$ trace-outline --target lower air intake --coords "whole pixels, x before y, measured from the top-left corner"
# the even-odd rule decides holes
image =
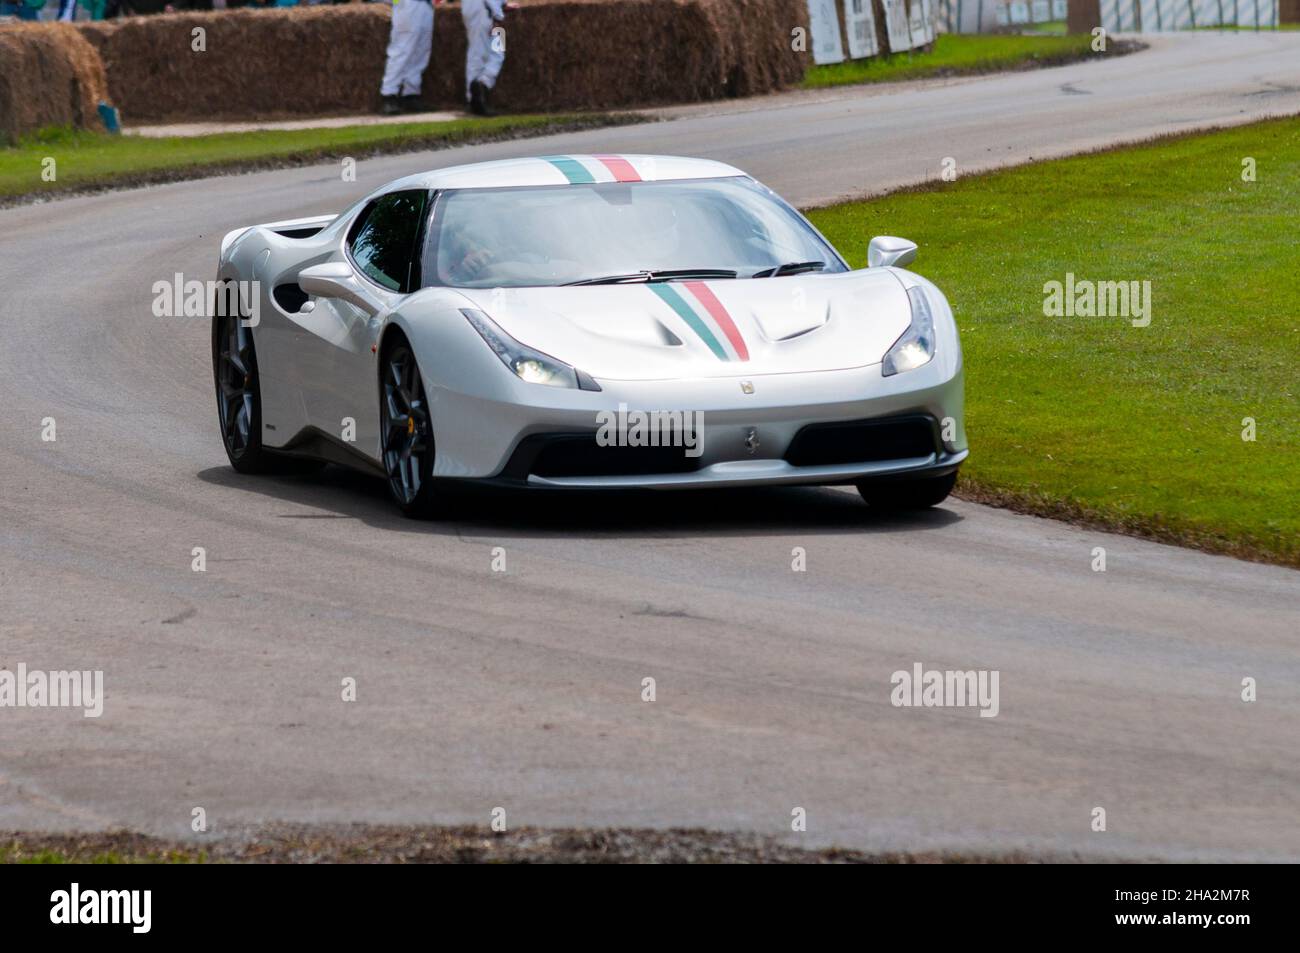
[[[933,417],[918,414],[901,417],[807,425],[797,433],[785,455],[785,460],[795,466],[821,466],[885,461],[929,456],[939,450],[937,423]]]

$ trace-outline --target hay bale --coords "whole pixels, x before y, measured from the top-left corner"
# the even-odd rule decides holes
[[[494,99],[500,109],[523,112],[610,108],[694,101],[767,92],[800,80],[805,58],[789,49],[791,29],[808,24],[805,0],[526,0],[506,21],[507,60]],[[378,103],[391,8],[386,4],[348,5],[182,13],[79,26],[106,63],[111,94],[128,122],[272,118],[337,115],[372,111]],[[429,107],[463,107],[466,39],[458,5],[437,7],[432,58],[424,77],[423,99]],[[194,29],[205,30],[206,51],[193,51]]]
[[[701,0],[724,54],[727,72],[720,96],[751,96],[773,91],[800,82],[811,58],[808,54],[795,52],[793,48],[793,32],[796,28],[809,29],[809,14],[806,0]]]
[[[703,4],[697,0],[561,0],[532,4],[513,12],[507,23],[507,60],[495,96],[503,108],[526,110],[609,108],[651,103],[696,101],[719,96],[728,72],[724,43],[720,42]],[[452,64],[459,73],[463,55],[463,29],[456,14],[455,31],[462,44]],[[463,77],[457,76],[454,85],[459,101],[463,102]]]
[[[126,19],[118,22],[85,24],[80,27],[99,51],[108,72],[109,88],[126,121],[271,118],[358,111],[370,108],[377,93],[387,39],[389,11],[385,5],[351,5],[347,6],[189,12]]]
[[[1067,10],[1067,32],[1071,34],[1089,33],[1101,25],[1100,0],[1070,0]]]
[[[0,30],[0,141],[12,142],[22,135],[48,126],[100,127],[96,105],[108,95],[104,67],[92,45],[69,23],[17,23]]]

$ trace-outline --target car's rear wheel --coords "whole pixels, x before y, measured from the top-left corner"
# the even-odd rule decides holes
[[[874,508],[893,510],[918,510],[936,506],[946,499],[955,485],[957,475],[955,471],[944,476],[902,480],[876,481],[864,481],[857,484],[857,488],[864,501]]]
[[[213,320],[213,359],[219,420],[225,449],[232,467],[242,473],[267,472],[271,460],[262,446],[260,392],[252,332],[237,315],[219,314]]]
[[[432,476],[435,453],[435,446],[430,414],[417,361],[406,340],[400,338],[385,349],[381,375],[381,421],[382,461],[387,475],[390,494],[404,514],[413,518],[427,519],[439,515],[441,499]]]
[[[263,447],[259,374],[252,331],[237,314],[218,314],[213,320],[213,361],[219,421],[226,453],[233,469],[242,473],[304,473],[319,469],[324,463],[281,455]]]

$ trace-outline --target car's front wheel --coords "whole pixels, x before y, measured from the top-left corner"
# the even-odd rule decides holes
[[[957,475],[955,471],[943,476],[904,480],[864,481],[857,484],[857,488],[864,501],[874,508],[893,510],[918,510],[936,506],[946,499],[955,485]]]
[[[432,476],[435,446],[430,414],[417,361],[407,342],[400,338],[385,349],[380,382],[382,458],[390,494],[404,514],[412,518],[427,519],[439,515],[441,500]]]

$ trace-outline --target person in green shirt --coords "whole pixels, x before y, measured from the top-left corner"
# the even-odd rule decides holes
[[[37,20],[40,9],[45,6],[46,0],[0,0],[0,16],[17,16],[20,20],[33,21]]]

